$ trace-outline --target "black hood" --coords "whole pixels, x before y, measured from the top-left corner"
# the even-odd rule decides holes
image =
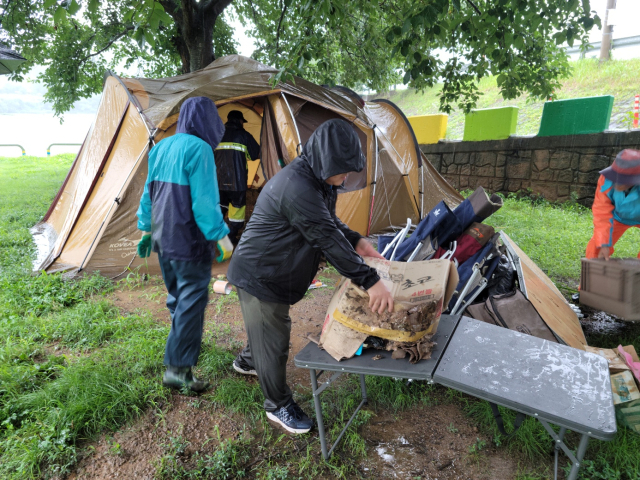
[[[359,138],[351,124],[343,120],[337,119],[332,119],[321,124],[310,137],[304,146],[300,157],[310,165],[314,174],[319,180],[324,181],[332,176],[352,172],[359,172],[363,170],[366,164],[366,160],[362,152]]]

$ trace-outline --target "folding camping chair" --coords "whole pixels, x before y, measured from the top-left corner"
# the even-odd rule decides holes
[[[488,282],[499,262],[501,254],[498,244],[499,235],[495,235],[485,246],[474,255],[463,263],[458,269],[459,278],[459,282],[453,297],[449,304],[449,310],[450,314],[456,314],[461,312],[477,298],[484,289],[488,286]]]

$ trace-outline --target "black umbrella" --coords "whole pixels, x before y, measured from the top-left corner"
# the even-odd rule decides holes
[[[27,60],[15,51],[5,47],[0,47],[0,75],[5,74],[11,73],[17,69],[20,64]]]

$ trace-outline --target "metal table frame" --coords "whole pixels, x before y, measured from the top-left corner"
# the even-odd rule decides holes
[[[536,412],[501,401],[488,395],[484,397],[476,391],[470,391],[463,386],[434,377],[447,348],[461,319],[460,315],[454,316],[442,315],[436,335],[432,339],[436,343],[431,359],[422,361],[414,365],[409,364],[407,360],[392,360],[389,352],[383,352],[384,359],[376,361],[372,358],[381,352],[374,350],[365,350],[362,355],[340,362],[335,361],[328,353],[320,350],[311,342],[294,358],[295,366],[310,370],[312,390],[323,458],[328,460],[360,410],[367,402],[365,375],[370,375],[425,380],[430,384],[437,383],[463,392],[538,419],[554,441],[554,478],[557,478],[558,454],[561,449],[573,464],[568,479],[576,480],[590,437],[606,440],[611,440],[615,434],[615,422],[613,433],[593,432],[567,421],[564,426],[560,417],[544,418]],[[362,400],[332,445],[327,445],[320,395],[344,373],[359,374]],[[582,435],[575,454],[564,442],[567,430],[574,430]],[[335,372],[325,383],[318,385],[319,378],[326,372]],[[558,425],[561,429],[557,434],[551,427],[551,423]],[[464,317],[464,321],[475,321]]]
[[[325,460],[329,458],[360,410],[367,402],[367,394],[365,380],[365,375],[383,376],[397,378],[405,378],[417,380],[425,380],[433,384],[433,376],[440,357],[444,352],[457,325],[460,317],[443,315],[440,320],[437,332],[432,339],[436,344],[433,350],[431,359],[422,361],[412,365],[406,360],[391,360],[391,353],[372,349],[363,351],[362,355],[340,362],[333,359],[327,352],[319,350],[315,344],[310,343],[295,357],[294,362],[296,366],[310,370],[312,389],[322,453]],[[362,400],[334,442],[332,446],[328,447],[326,438],[320,397],[321,393],[331,385],[344,373],[359,374],[362,396]],[[336,372],[324,383],[319,386],[318,379],[327,371]],[[373,360],[381,353],[385,358],[381,360]]]

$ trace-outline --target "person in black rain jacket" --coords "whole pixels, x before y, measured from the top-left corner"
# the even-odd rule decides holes
[[[350,172],[360,172],[366,165],[355,128],[346,121],[335,119],[324,123],[312,134],[299,157],[273,177],[263,188],[244,233],[232,257],[227,278],[237,288],[248,338],[248,344],[232,364],[239,373],[257,375],[264,395],[267,417],[294,433],[306,433],[314,423],[295,403],[286,381],[286,364],[288,356],[291,324],[288,307],[302,299],[317,272],[322,254],[344,276],[368,291],[372,310],[382,313],[386,309],[393,311],[393,299],[375,271],[365,263],[362,256],[381,257],[367,240],[350,229],[337,218],[335,211],[338,190]]]
[[[229,237],[235,246],[239,241],[238,234],[244,225],[246,205],[246,195],[248,180],[248,160],[257,160],[260,156],[260,147],[251,134],[245,130],[243,124],[247,122],[241,112],[237,110],[232,110],[228,113],[224,136],[215,151],[218,184],[221,198],[220,202],[222,209],[227,209],[228,215],[228,224],[230,231]]]

